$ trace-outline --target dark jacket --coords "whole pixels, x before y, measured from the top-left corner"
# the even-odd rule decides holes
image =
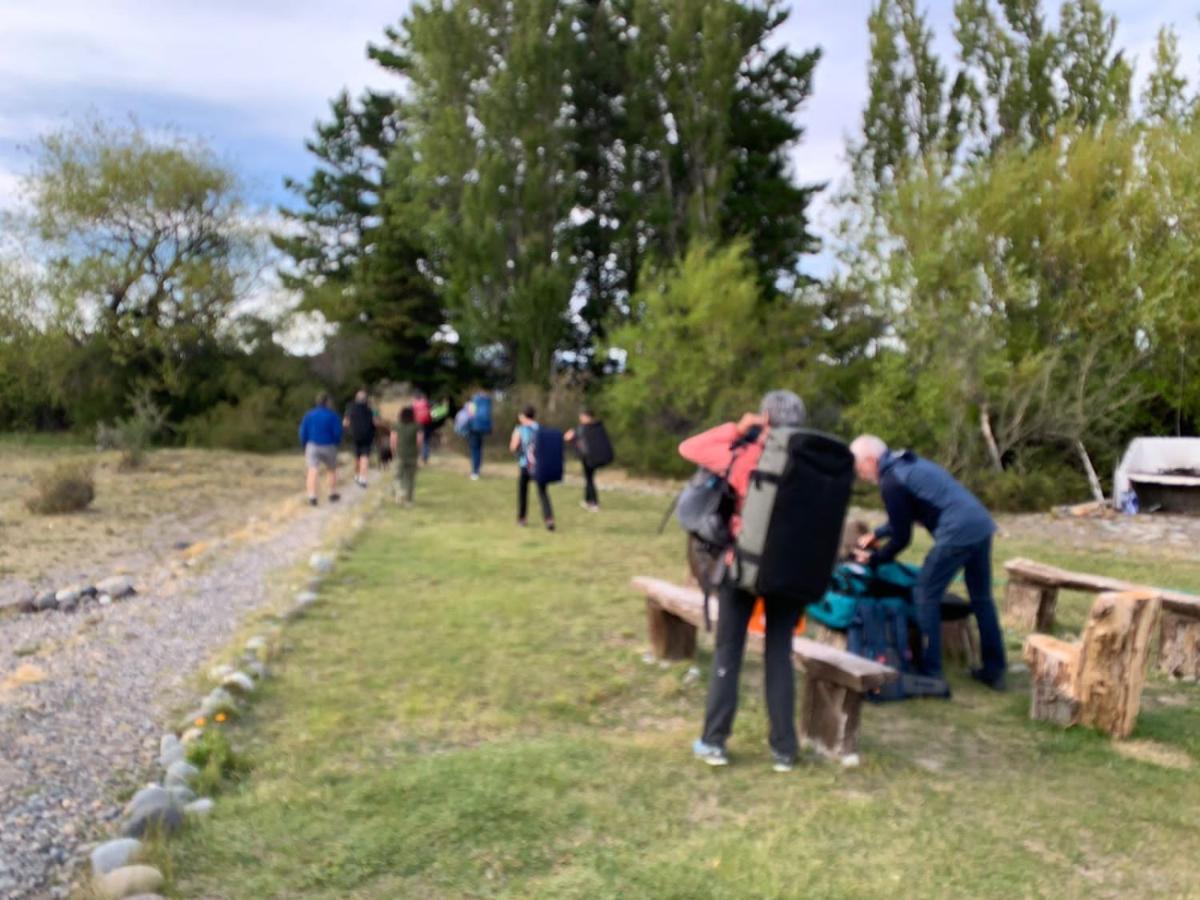
[[[312,443],[319,445],[337,445],[341,442],[343,426],[337,415],[330,408],[323,406],[318,406],[309,411],[302,420],[299,431],[299,436],[301,445]]]
[[[347,407],[346,416],[349,421],[349,425],[352,438],[356,444],[368,444],[374,440],[375,434],[374,413],[368,404],[355,401]]]
[[[997,528],[987,510],[975,496],[940,466],[905,449],[899,453],[887,452],[880,461],[880,489],[888,516],[888,523],[876,530],[875,535],[888,543],[873,553],[872,561],[877,563],[889,562],[910,544],[913,522],[921,524],[930,532],[936,543],[954,547],[967,546],[981,542],[991,537]]]

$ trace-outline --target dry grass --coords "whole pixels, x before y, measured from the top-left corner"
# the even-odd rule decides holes
[[[89,447],[0,441],[0,586],[9,581],[37,583],[72,577],[108,574],[178,549],[262,520],[276,518],[301,506],[303,465],[298,455],[258,455],[208,450],[161,450],[149,454],[143,466],[135,471],[120,472],[118,452],[98,453]],[[96,497],[89,510],[49,517],[34,515],[24,507],[39,474],[58,464],[86,464],[94,466]]]

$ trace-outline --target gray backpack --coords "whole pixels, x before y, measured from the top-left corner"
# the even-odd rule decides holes
[[[804,605],[820,598],[828,587],[841,541],[841,534],[855,476],[853,455],[841,440],[810,429],[780,427],[769,430],[758,465],[752,474],[741,514],[742,526],[736,542],[736,558],[733,575],[741,588],[757,596],[765,596]]]

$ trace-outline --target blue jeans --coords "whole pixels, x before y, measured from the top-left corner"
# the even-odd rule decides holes
[[[479,474],[482,462],[482,458],[484,435],[473,431],[469,433],[467,440],[469,445],[471,462],[471,472],[476,475]]]
[[[427,463],[430,457],[432,440],[435,430],[434,425],[431,424],[422,426],[422,432],[423,438],[421,450],[421,461]]]
[[[941,603],[948,586],[959,571],[963,571],[972,610],[979,630],[982,660],[982,677],[987,680],[995,679],[1006,672],[1005,648],[992,594],[991,537],[981,542],[961,547],[950,547],[935,543],[925,560],[921,570],[915,596],[918,622],[922,640],[921,674],[933,677],[942,677],[941,629]]]

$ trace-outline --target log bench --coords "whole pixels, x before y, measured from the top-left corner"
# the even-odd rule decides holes
[[[820,642],[797,636],[793,638],[793,655],[804,671],[800,710],[799,736],[802,747],[848,766],[859,764],[857,745],[863,693],[877,689],[898,677],[895,670]],[[691,658],[695,654],[697,630],[704,623],[703,594],[698,588],[677,585],[657,578],[636,577],[632,584],[646,596],[646,609],[652,648],[657,658],[672,660]],[[748,643],[760,651],[763,643],[761,635],[748,634]],[[715,626],[718,605],[715,597],[710,599],[710,615]]]
[[[1078,724],[1092,727],[1119,738],[1129,736],[1136,722],[1146,673],[1152,631],[1160,610],[1161,598],[1151,590],[1101,593],[1093,606],[1080,642],[1072,644],[1044,634],[1031,634],[1024,644],[1024,657],[1031,671],[1031,718],[1067,727]]]
[[[1065,589],[1095,593],[1137,591],[1154,593],[1161,600],[1159,670],[1166,675],[1191,681],[1200,679],[1200,596],[1133,583],[1109,577],[1075,572],[1018,557],[1004,563],[1009,578],[1005,596],[1005,613],[1013,626],[1036,632],[1049,632],[1053,629],[1058,590]]]

